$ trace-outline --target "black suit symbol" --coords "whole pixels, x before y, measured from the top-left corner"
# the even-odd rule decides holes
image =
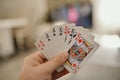
[[[47,40],[50,41],[50,39]]]
[[[73,37],[77,36],[75,35],[77,34],[73,35]]]
[[[69,35],[72,36],[72,34]]]
[[[56,36],[55,32],[53,35],[54,36]]]
[[[62,33],[58,34],[61,35],[62,35]]]

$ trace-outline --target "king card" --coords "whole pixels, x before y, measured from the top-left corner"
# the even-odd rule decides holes
[[[75,73],[81,68],[82,64],[80,64],[84,62],[84,64],[86,60],[83,59],[88,59],[88,55],[87,57],[88,54],[93,55],[94,51],[97,49],[98,45],[99,44],[97,44],[90,39],[86,37],[88,36],[83,36],[82,33],[78,33],[78,34],[75,39],[76,41],[75,42],[68,51],[69,57],[64,65],[65,69],[66,68],[71,72]]]

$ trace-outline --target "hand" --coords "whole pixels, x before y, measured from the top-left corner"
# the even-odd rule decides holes
[[[53,71],[54,73],[55,69],[58,69],[56,68],[60,66],[67,60],[68,56],[68,53],[64,52],[60,54],[59,54],[55,57],[52,59],[48,61],[47,60],[42,53],[38,52],[35,53],[31,55],[26,57],[24,61],[23,67],[20,74],[20,80],[53,80],[54,78]]]

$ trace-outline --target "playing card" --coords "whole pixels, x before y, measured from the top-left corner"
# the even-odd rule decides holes
[[[91,39],[93,40],[94,38],[95,37],[91,34],[90,33],[88,29],[85,29],[81,26],[73,26],[75,27],[70,26],[68,27],[72,29],[69,36],[70,36],[70,39],[67,40],[69,40],[68,43],[68,45],[75,36],[76,36],[77,32],[81,32],[82,34],[86,35]]]
[[[88,30],[89,29],[83,29],[83,27],[77,27],[71,26],[67,26],[68,30],[69,28],[69,33],[67,34],[67,38],[65,43],[66,43],[68,48],[70,48],[73,43],[74,43],[75,39],[76,36],[79,31],[80,33],[81,31],[82,35],[86,36],[86,34],[88,38],[92,40],[94,39],[94,36],[90,34],[87,33],[89,33]],[[66,27],[65,26],[65,28],[66,28]]]
[[[53,25],[49,32],[50,36],[51,34],[52,41],[51,42],[53,51],[52,49],[51,54],[47,54],[50,55],[52,55],[53,58],[58,52],[59,54],[61,50],[59,45],[61,44],[57,44],[59,40],[60,37],[58,32],[59,30],[59,28],[57,28],[61,25],[54,26],[56,25]],[[60,73],[60,74],[67,71],[68,72],[63,66],[60,66],[60,67],[56,69],[56,72]],[[60,76],[66,75],[64,74]],[[62,36],[62,33],[61,34]],[[60,42],[59,41],[59,43],[60,43]]]
[[[65,24],[61,25],[53,25],[50,30],[49,30],[37,40],[36,45],[48,60],[52,59],[54,57],[58,54],[64,51],[67,51],[69,55],[69,56],[66,62],[61,66],[56,69],[55,73],[56,78],[58,78],[65,75],[69,73],[69,74],[78,72],[87,61],[94,53],[99,46],[98,45],[95,41],[94,43],[94,36],[90,34],[89,30],[87,29],[82,28],[84,27],[75,27],[75,24]]]
[[[69,46],[71,42],[67,42],[71,39],[72,40],[70,36],[71,32],[73,27],[75,27],[75,24],[66,24],[62,26],[63,28],[63,43],[65,47],[65,49],[64,47],[65,51],[69,49],[68,44]]]
[[[64,45],[64,40],[62,39],[66,36],[63,34],[63,27],[62,26],[64,25],[58,25],[60,26],[56,26],[58,33],[57,39],[58,43],[57,41],[58,45],[59,51],[58,49],[59,52],[64,51],[65,46]]]
[[[55,28],[56,32],[56,36],[53,41],[55,42],[53,43],[57,44],[53,47],[55,48],[53,49],[58,48],[54,51],[57,51],[53,53],[57,53],[56,54],[61,52],[66,51],[67,46],[68,44],[67,45],[67,40],[68,40],[71,29],[72,28],[68,28],[69,26],[73,27],[76,25],[74,24],[62,24],[64,25],[59,25],[52,27]]]
[[[54,32],[55,35],[53,41],[55,43],[54,48],[55,49],[54,52],[51,53],[54,54],[54,55],[61,52],[66,51],[67,46],[66,48],[67,43],[66,45],[65,40],[65,36],[67,40],[67,35],[64,35],[64,27],[71,26],[75,26],[75,24],[65,24],[63,25],[59,25],[52,27],[53,31],[51,32]],[[62,73],[60,72],[66,72],[66,71],[64,67],[63,66],[59,66],[61,67],[57,68],[57,72]],[[60,76],[66,75],[64,74]],[[67,72],[68,72],[68,71],[67,70]],[[65,70],[65,71],[64,71],[64,70]]]
[[[48,53],[48,51],[51,52],[51,51],[48,46],[50,46],[49,42],[51,41],[51,40],[47,34],[48,33],[44,34],[37,40],[35,44],[40,51],[44,54],[47,59],[51,59],[49,58],[51,57],[46,54],[43,53]]]
[[[92,56],[95,51],[98,47],[98,44],[94,42],[86,36],[83,36],[82,33],[78,33],[78,34],[75,39],[77,40],[75,42],[70,49],[68,51],[69,57],[65,64],[64,63],[64,67],[68,69],[70,72],[74,72],[74,73],[78,71],[88,59],[88,57],[89,59],[91,55]]]
[[[52,55],[53,58],[56,54],[57,54],[61,52],[66,50],[65,47],[66,49],[66,45],[64,39],[65,37],[67,40],[67,35],[64,35],[64,31],[63,33],[64,29],[64,26],[69,26],[74,24],[66,24],[62,25],[53,25],[51,29],[47,32],[47,34],[51,39],[52,40],[48,43],[52,45],[48,48],[53,49],[51,52],[52,53],[47,55]]]
[[[88,29],[86,29],[82,26],[76,26],[76,30],[77,29],[83,33],[88,36],[90,36],[90,37],[93,41],[95,36],[92,35]]]
[[[58,46],[57,41],[58,33],[57,35],[58,32],[56,27],[52,27],[50,30],[50,31],[49,35],[50,33],[52,40],[51,44],[52,42],[52,49],[55,49],[53,50],[52,51],[51,55],[55,56],[56,53],[57,55],[58,50]]]

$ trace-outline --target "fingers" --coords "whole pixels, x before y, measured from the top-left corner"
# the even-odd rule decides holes
[[[40,66],[44,67],[45,70],[49,72],[53,72],[56,68],[60,66],[66,61],[68,57],[68,53],[64,52],[60,54],[59,54],[54,58],[51,60],[47,62]]]
[[[45,59],[45,56],[39,51],[36,52],[30,55],[31,56],[35,58],[39,56],[40,58]]]
[[[43,63],[46,62],[46,59],[43,54],[38,51],[30,55],[25,58],[24,63],[26,63],[32,65],[38,65]]]

